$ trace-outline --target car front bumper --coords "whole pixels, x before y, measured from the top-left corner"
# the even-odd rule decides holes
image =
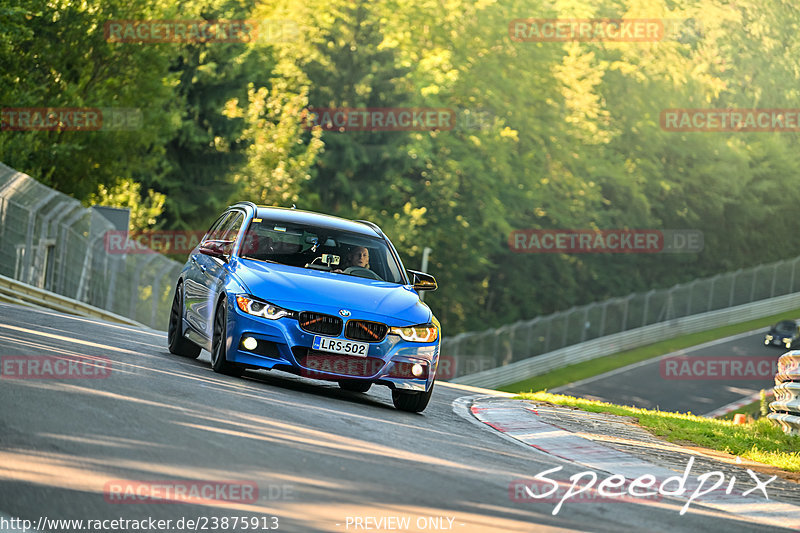
[[[433,384],[439,357],[439,342],[429,343],[417,343],[403,340],[397,335],[388,334],[381,342],[370,343],[366,358],[315,351],[311,349],[316,334],[302,330],[296,319],[286,317],[275,320],[258,317],[242,312],[233,302],[229,301],[226,347],[228,361],[253,368],[285,370],[299,375],[316,379],[339,381],[343,379],[365,381],[385,385],[395,390],[427,392]],[[409,375],[409,368],[416,363],[425,367],[426,373],[418,378]],[[245,348],[244,341],[247,337],[256,340],[256,346],[251,349]],[[346,339],[343,335],[329,338]]]

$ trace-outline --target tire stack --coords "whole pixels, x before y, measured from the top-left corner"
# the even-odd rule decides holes
[[[769,404],[770,412],[767,417],[780,425],[787,434],[794,435],[800,435],[800,350],[794,350],[784,354],[779,358],[774,390],[775,400]]]

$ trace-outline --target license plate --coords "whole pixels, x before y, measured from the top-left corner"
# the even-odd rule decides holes
[[[367,357],[369,345],[368,343],[348,341],[348,340],[328,338],[328,337],[315,336],[312,347],[315,350],[361,357]]]

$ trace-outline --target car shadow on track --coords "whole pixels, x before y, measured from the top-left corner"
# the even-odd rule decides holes
[[[291,373],[278,370],[259,370],[247,369],[240,378],[214,373],[215,377],[221,380],[227,380],[247,382],[251,384],[259,383],[284,390],[310,394],[315,396],[340,400],[350,403],[382,408],[395,412],[400,412],[391,405],[379,398],[374,393],[381,388],[388,392],[389,388],[379,385],[375,385],[366,393],[361,393],[346,391],[342,389],[334,382],[304,378]],[[165,351],[158,353],[172,360],[204,371],[213,372],[209,365],[206,352],[197,360],[179,357]],[[418,416],[422,413],[403,413],[409,415]]]

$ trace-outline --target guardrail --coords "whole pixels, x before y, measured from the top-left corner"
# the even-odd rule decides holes
[[[142,324],[130,319],[67,297],[29,285],[5,276],[0,275],[0,301],[37,308],[45,308],[70,314],[101,319],[133,326],[146,327]]]
[[[442,339],[441,352],[447,359],[447,377],[455,378],[529,359],[602,337],[704,313],[722,310],[768,299],[800,292],[800,256],[790,259],[725,273],[663,289],[656,289],[588,304],[555,313],[480,331],[466,332]]]
[[[685,317],[614,334],[566,347],[555,351],[479,372],[459,377],[450,381],[456,383],[487,388],[494,388],[517,382],[571,365],[679,336],[703,331],[746,321],[800,308],[800,293],[794,293],[725,309]]]
[[[771,411],[766,417],[781,425],[784,431],[789,434],[800,435],[800,350],[795,350],[786,353],[779,358],[778,365],[778,371],[775,377],[775,401],[771,402],[769,406]]]

